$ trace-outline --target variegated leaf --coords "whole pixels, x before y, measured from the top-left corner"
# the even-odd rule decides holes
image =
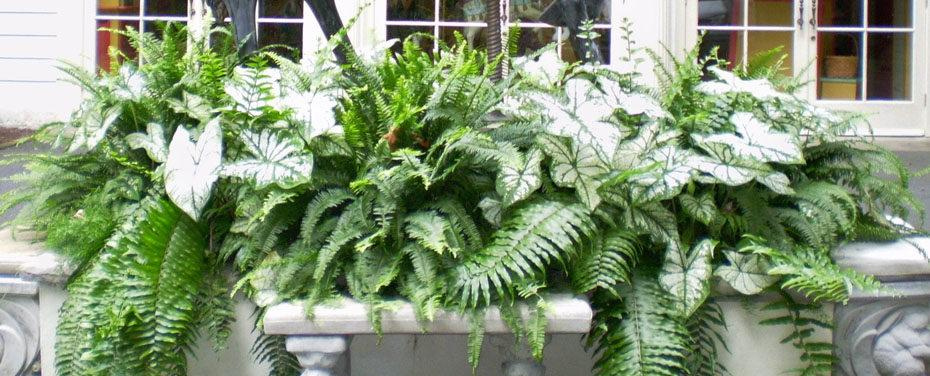
[[[143,133],[139,132],[128,135],[126,138],[127,143],[134,149],[144,149],[151,160],[158,163],[162,163],[166,162],[168,155],[168,148],[163,127],[157,123],[149,123],[147,126],[147,133]]]
[[[728,251],[724,253],[729,261],[729,265],[724,265],[717,268],[715,274],[732,286],[736,290],[745,295],[754,295],[759,293],[779,280],[777,276],[768,275],[768,272],[771,266],[762,255],[754,254],[745,254],[733,251]]]
[[[757,119],[753,114],[742,112],[733,115],[730,120],[736,128],[738,134],[728,133],[708,135],[696,135],[692,137],[699,144],[706,144],[710,143],[726,145],[732,148],[733,152],[740,157],[759,161],[792,164],[799,164],[804,162],[800,146],[800,141],[797,136],[773,130],[770,126]]]
[[[313,159],[311,155],[303,152],[290,141],[282,140],[271,130],[266,129],[259,133],[246,130],[242,132],[241,138],[247,149],[255,158],[234,162],[224,165],[220,174],[225,177],[234,177],[252,180],[260,189],[274,183],[283,188],[290,188],[305,182],[309,181],[313,167]]]
[[[716,241],[705,239],[694,245],[690,252],[681,251],[681,252],[668,251],[659,277],[661,285],[675,296],[678,303],[678,309],[684,317],[690,317],[703,303],[710,293],[710,284],[712,273],[712,262],[713,251],[716,246]]]
[[[483,217],[491,224],[495,226],[500,226],[502,217],[502,208],[501,201],[495,197],[484,197],[479,203],[479,207],[482,211]]]
[[[666,146],[654,151],[642,162],[644,166],[651,166],[645,173],[634,176],[630,181],[635,184],[633,188],[634,196],[638,202],[667,199],[677,195],[696,173],[695,168],[699,163],[699,158],[688,150],[670,146]]]
[[[74,132],[74,136],[68,150],[70,152],[75,152],[83,148],[87,150],[92,150],[105,138],[108,131],[119,118],[122,113],[122,106],[114,106],[106,109],[94,107],[96,108],[85,109],[84,115],[77,118],[76,130]]]
[[[711,194],[707,193],[696,196],[689,194],[682,194],[678,196],[678,200],[684,212],[699,222],[705,224],[710,224],[718,213],[718,210]]]
[[[793,192],[789,185],[790,181],[785,175],[773,169],[768,164],[749,159],[741,158],[734,154],[731,148],[726,145],[718,144],[709,144],[702,147],[708,152],[709,156],[701,159],[699,163],[699,170],[712,176],[720,182],[727,185],[734,186],[742,185],[756,179],[777,193],[784,194],[789,194]]]
[[[561,187],[574,188],[579,198],[588,208],[594,210],[602,201],[597,191],[603,183],[602,179],[609,169],[604,165],[593,149],[588,145],[572,141],[567,142],[560,138],[546,135],[539,138],[539,142],[543,149],[552,159],[552,165],[550,171],[554,183]]]
[[[503,207],[507,207],[528,197],[535,191],[540,188],[542,180],[541,165],[543,155],[539,150],[535,149],[529,152],[525,157],[521,156],[512,161],[508,161],[503,164],[497,180],[496,189],[501,198]]]
[[[165,185],[168,196],[175,204],[194,219],[197,220],[210,198],[213,186],[217,179],[222,157],[222,135],[218,119],[207,124],[196,143],[192,143],[190,133],[183,127],[178,127],[176,132],[169,146],[167,160],[165,164]]]

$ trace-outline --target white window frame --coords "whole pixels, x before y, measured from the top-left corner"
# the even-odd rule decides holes
[[[91,54],[89,61],[91,66],[95,71],[99,65],[96,54],[97,46],[97,25],[102,21],[114,21],[135,22],[139,25],[137,29],[141,32],[146,32],[146,23],[159,21],[170,22],[182,22],[191,24],[192,20],[192,9],[195,9],[195,5],[190,1],[185,1],[187,8],[185,16],[167,16],[163,15],[153,16],[146,16],[145,12],[147,0],[138,0],[139,4],[139,10],[137,15],[104,15],[98,13],[98,0],[85,0],[85,10],[89,9],[92,27],[90,29],[90,40],[93,47],[89,50]],[[202,0],[193,0],[196,2]]]

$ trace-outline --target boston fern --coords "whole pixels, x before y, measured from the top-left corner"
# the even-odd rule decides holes
[[[170,25],[161,39],[129,31],[143,64],[124,63],[116,72],[96,75],[71,67],[65,70],[90,95],[69,122],[48,125],[38,136],[60,153],[26,156],[28,172],[13,178],[25,186],[3,197],[1,209],[27,204],[17,223],[47,231],[47,242],[75,264],[58,330],[57,361],[61,375],[182,375],[194,339],[202,332],[222,349],[233,317],[230,293],[243,292],[259,306],[258,327],[266,307],[287,300],[302,300],[308,308],[348,295],[369,305],[374,328],[397,297],[412,302],[420,320],[429,321],[442,309],[458,311],[473,319],[468,358],[475,364],[483,337],[480,314],[495,304],[516,334],[542,356],[547,295],[567,290],[588,297],[596,313],[588,342],[597,352],[596,372],[601,375],[727,374],[718,361],[725,319],[711,292],[723,282],[741,294],[779,297],[765,308],[781,313],[765,323],[791,325],[794,334],[786,339],[803,351],[804,374],[828,374],[832,360],[828,346],[811,340],[812,327],[826,325],[814,314],[822,302],[846,302],[850,288],[881,289],[874,279],[837,266],[829,252],[847,240],[894,240],[913,233],[896,220],[922,217],[921,205],[907,189],[908,173],[896,156],[853,134],[861,119],[820,109],[783,91],[798,86],[778,76],[778,61],[770,54],[731,73],[717,59],[698,56],[697,49],[658,72],[660,86],[645,85],[635,73],[588,65],[561,65],[550,50],[532,58],[494,57],[459,43],[424,52],[415,40],[391,41],[364,55],[346,51],[346,63],[338,66],[327,53],[311,54],[299,63],[265,51],[239,60],[225,30],[209,30],[214,45],[189,38],[184,29]],[[271,363],[274,375],[294,375],[300,371],[279,337],[262,336],[253,347],[259,360]],[[517,301],[532,301],[529,316],[516,310]]]

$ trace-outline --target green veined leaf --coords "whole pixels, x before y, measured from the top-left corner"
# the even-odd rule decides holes
[[[215,111],[205,99],[197,95],[191,94],[185,91],[183,92],[181,100],[173,99],[168,99],[167,101],[169,105],[175,112],[189,116],[202,122],[207,122],[213,115]]]
[[[794,191],[788,185],[791,181],[783,174],[773,169],[765,163],[749,159],[741,158],[735,154],[730,147],[722,144],[709,144],[703,146],[710,156],[701,159],[699,163],[699,170],[709,174],[722,183],[731,186],[737,186],[745,184],[755,179],[777,193],[784,194],[790,194]]]
[[[286,189],[309,181],[313,168],[313,159],[311,155],[303,152],[290,141],[282,140],[271,130],[266,129],[259,133],[246,130],[242,132],[242,140],[249,151],[255,158],[233,162],[229,164],[224,165],[221,171],[221,176],[249,179],[255,182],[259,189],[274,184]]]
[[[133,149],[144,149],[151,160],[158,163],[162,163],[166,162],[168,155],[168,149],[167,142],[165,138],[164,129],[159,123],[149,123],[147,126],[147,133],[134,133],[125,137],[127,142]]]
[[[503,164],[497,180],[496,189],[502,199],[501,203],[503,207],[507,207],[528,197],[540,187],[542,182],[541,163],[544,155],[538,150],[532,150],[523,158]]]
[[[771,266],[763,256],[758,254],[745,254],[733,251],[726,251],[725,254],[729,261],[729,265],[723,265],[717,268],[715,274],[728,283],[736,290],[745,295],[754,295],[759,293],[779,280],[778,276],[771,276],[768,272]]]
[[[678,196],[678,200],[685,213],[701,223],[706,224],[713,222],[718,212],[716,205],[710,192],[706,192],[696,197],[689,194],[682,194]]]
[[[695,168],[699,163],[701,159],[689,151],[684,149],[672,146],[667,146],[659,149],[647,157],[643,164],[649,166],[655,166],[644,173],[629,179],[636,184],[632,190],[637,202],[657,201],[671,198],[678,194],[685,185],[691,181],[692,177],[696,175]]]
[[[200,215],[210,198],[213,186],[218,178],[217,172],[221,165],[222,153],[222,136],[219,121],[215,120],[208,123],[196,144],[192,142],[188,131],[183,127],[178,127],[169,147],[169,151],[165,167],[165,185],[168,196],[182,210],[196,220]]]
[[[479,203],[479,207],[482,211],[483,217],[491,224],[495,226],[500,226],[502,217],[502,205],[500,200],[495,197],[484,197]]]
[[[642,164],[644,158],[652,154],[654,150],[676,140],[680,134],[677,130],[663,131],[659,122],[652,122],[645,125],[640,128],[636,137],[623,141],[617,149],[613,157],[613,167],[617,169],[630,169]]]
[[[716,241],[706,239],[697,243],[688,254],[684,251],[676,252],[672,250],[667,251],[662,271],[659,278],[662,287],[669,291],[676,297],[679,310],[684,317],[689,317],[704,301],[710,293],[710,283],[712,272],[712,266],[711,262],[713,251],[716,246]]]
[[[793,164],[799,164],[804,163],[799,140],[797,136],[773,130],[770,126],[759,120],[751,113],[740,112],[733,115],[730,120],[736,127],[737,134],[727,133],[708,135],[694,135],[693,139],[700,144],[716,144],[727,145],[739,157],[755,160],[761,162],[769,162]]]
[[[601,200],[597,190],[603,183],[601,179],[608,171],[607,167],[603,164],[591,147],[577,142],[566,142],[561,138],[545,135],[538,138],[543,149],[552,159],[551,174],[554,183],[562,187],[574,188],[579,198],[591,211],[600,204]]]
[[[75,152],[83,148],[89,150],[93,150],[105,137],[108,131],[119,118],[122,113],[122,106],[114,106],[104,109],[97,107],[85,109],[83,115],[74,122],[77,127],[74,131],[74,135],[67,152]]]

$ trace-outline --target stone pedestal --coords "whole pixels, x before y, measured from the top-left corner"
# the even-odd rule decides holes
[[[290,336],[286,342],[286,349],[295,355],[304,371],[300,376],[350,376],[349,347],[352,338],[348,336]]]
[[[504,361],[502,365],[503,376],[543,376],[547,373],[544,365],[533,357],[531,351],[528,347],[525,342],[516,343],[514,336],[510,335],[493,335],[489,337],[490,344],[500,353],[504,355]],[[551,340],[551,336],[547,336],[547,343]]]

